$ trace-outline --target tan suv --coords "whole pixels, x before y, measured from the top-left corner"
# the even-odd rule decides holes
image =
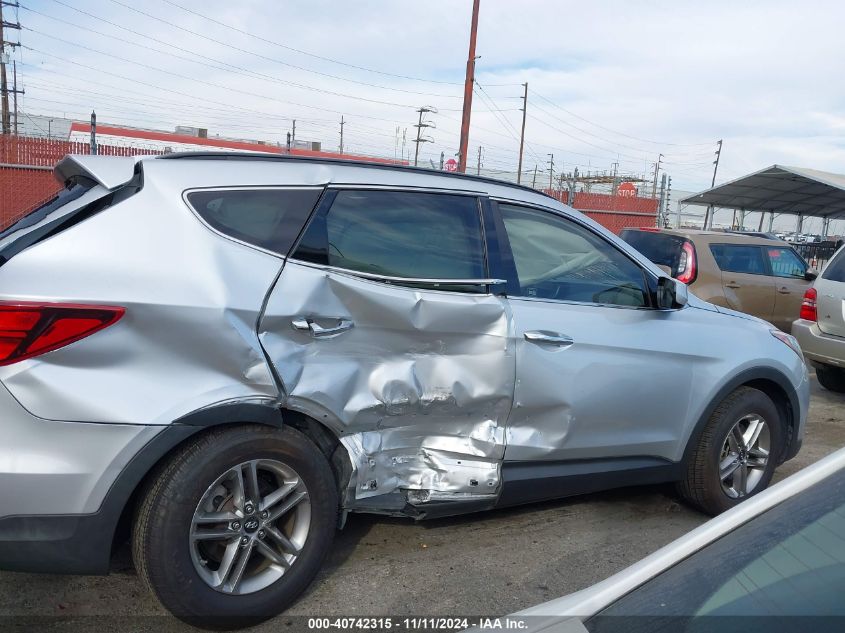
[[[741,234],[682,229],[624,229],[620,237],[679,280],[689,285],[698,297],[715,304],[757,316],[770,322],[787,333],[800,311],[803,296],[816,274],[793,248],[783,241],[746,236]]]

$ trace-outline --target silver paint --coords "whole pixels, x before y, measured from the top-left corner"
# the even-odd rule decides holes
[[[260,327],[260,339],[281,378],[286,407],[308,414],[336,432],[349,453],[355,481],[348,505],[354,507],[354,500],[406,490],[425,490],[429,495],[412,499],[436,498],[443,493],[487,497],[499,492],[499,468],[504,452],[504,429],[512,399],[514,363],[506,301],[491,295],[405,288],[290,260],[271,294]],[[328,329],[345,320],[355,326],[327,339],[296,327],[298,320],[305,318]]]
[[[550,460],[647,454],[677,461],[700,414],[731,377],[748,368],[771,366],[790,378],[801,400],[800,438],[810,391],[801,359],[757,321],[723,314],[691,294],[685,309],[665,312],[503,298],[494,295],[408,288],[283,258],[221,236],[200,221],[182,199],[186,189],[215,187],[368,186],[434,191],[461,190],[543,207],[579,221],[611,241],[655,277],[664,274],[648,260],[589,219],[539,193],[480,180],[464,180],[418,171],[315,162],[168,160],[143,158],[144,187],[138,194],[21,253],[0,268],[0,300],[41,300],[126,306],[127,315],[116,324],[77,343],[30,360],[0,368],[0,381],[20,404],[0,398],[0,411],[15,411],[0,453],[0,481],[36,491],[50,478],[25,476],[35,463],[63,474],[56,461],[67,443],[69,470],[85,476],[68,478],[79,490],[38,491],[52,512],[88,512],[144,438],[182,416],[223,402],[265,402],[307,414],[335,434],[347,455],[352,479],[342,484],[346,509],[396,509],[396,496],[420,507],[433,500],[495,499],[500,491],[503,460]],[[133,176],[134,159],[84,156],[61,163],[60,176],[88,171],[101,185],[85,195],[98,196]],[[20,495],[5,495],[0,515],[35,512]],[[548,345],[524,337],[535,330],[572,338],[572,346]],[[48,456],[30,462],[14,458],[15,446],[36,447],[41,441]],[[97,454],[84,466],[79,461],[86,441]],[[315,334],[346,323],[352,324],[323,337]]]

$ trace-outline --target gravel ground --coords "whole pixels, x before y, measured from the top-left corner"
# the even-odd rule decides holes
[[[707,517],[681,504],[667,485],[624,489],[519,508],[421,523],[366,515],[353,515],[338,536],[326,566],[306,594],[289,610],[288,615],[407,615],[506,614],[584,588],[624,568],[702,523]],[[193,630],[164,617],[137,618],[165,613],[137,580],[126,548],[120,552],[109,577],[50,576],[0,572],[0,616],[63,616],[38,618],[36,628],[63,631],[84,628],[102,630]],[[812,400],[804,445],[798,457],[780,467],[775,479],[783,478],[845,445],[845,397],[820,388],[813,377]],[[256,631],[286,630],[285,616],[256,627]],[[106,619],[84,617],[108,615]]]

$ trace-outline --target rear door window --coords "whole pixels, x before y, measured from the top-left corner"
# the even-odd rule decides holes
[[[300,246],[294,254],[295,258],[345,269],[390,277],[428,279],[480,279],[487,277],[478,198],[472,196],[390,191],[344,190],[339,192],[324,217],[315,217],[304,235]],[[484,287],[450,287],[454,289],[478,291]]]
[[[803,279],[807,269],[806,263],[791,248],[767,247],[765,249],[769,261],[773,276],[778,277]]]
[[[762,275],[768,275],[762,247],[737,244],[711,244],[710,249],[720,270],[727,272]]]
[[[287,255],[322,193],[322,189],[287,189],[240,189],[195,191],[187,194],[187,200],[203,220],[216,231],[235,239],[281,255]]]
[[[621,233],[621,238],[645,256],[655,264],[665,266],[669,268],[673,277],[677,276],[684,239],[679,236],[639,230],[626,230]]]

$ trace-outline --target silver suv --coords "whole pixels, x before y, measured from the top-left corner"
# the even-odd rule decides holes
[[[809,399],[808,376],[795,340],[760,320],[703,302],[626,244],[574,210],[530,189],[490,180],[415,169],[262,155],[184,154],[153,158],[68,156],[55,169],[65,188],[57,198],[0,234],[0,408],[4,437],[0,447],[0,568],[69,573],[107,573],[112,543],[131,537],[137,571],[165,607],[185,620],[219,628],[254,622],[282,611],[312,581],[348,512],[367,512],[423,519],[509,506],[620,486],[676,481],[682,497],[706,512],[717,513],[766,488],[777,465],[794,456],[801,445]]]
[[[793,323],[792,330],[794,336],[799,340],[808,361],[815,367],[817,377],[821,385],[830,390],[845,394],[845,248],[841,248],[831,260],[822,274],[806,292],[801,306],[799,318]]]

